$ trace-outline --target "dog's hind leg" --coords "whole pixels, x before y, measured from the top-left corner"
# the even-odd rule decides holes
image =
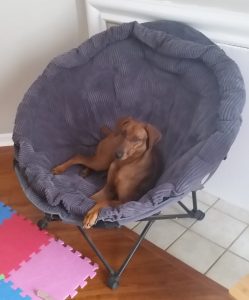
[[[95,171],[103,171],[107,170],[110,164],[109,161],[107,161],[98,156],[86,156],[78,154],[78,155],[73,156],[72,158],[65,162],[53,168],[52,171],[53,174],[56,175],[60,174],[67,170],[70,167],[77,164],[82,165],[86,167]]]

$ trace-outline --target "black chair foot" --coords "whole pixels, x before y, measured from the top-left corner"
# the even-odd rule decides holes
[[[38,226],[40,230],[45,230],[43,229],[47,228],[48,224],[48,221],[46,217],[42,218],[44,219],[40,219],[37,223],[37,227]]]
[[[59,216],[60,215],[56,215],[48,214],[46,213],[44,217],[37,222],[37,226],[38,226],[40,230],[42,230],[46,228],[48,226],[49,222],[56,221],[57,221],[61,220]]]
[[[117,289],[119,286],[119,277],[115,275],[111,275],[108,279],[107,283],[108,287],[110,287],[112,289]]]
[[[194,218],[198,220],[202,220],[205,216],[205,213],[200,210],[195,210],[197,211],[193,211],[191,212],[193,217]]]

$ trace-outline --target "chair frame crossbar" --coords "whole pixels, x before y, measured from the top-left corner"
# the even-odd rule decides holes
[[[197,200],[196,191],[192,191],[192,208],[190,209],[180,201],[177,202],[186,213],[178,214],[174,214],[164,215],[158,214],[147,217],[137,221],[142,221],[146,222],[143,230],[133,246],[130,250],[127,256],[117,271],[113,269],[90,237],[87,231],[81,226],[77,226],[80,232],[89,245],[103,264],[109,273],[109,277],[107,283],[108,286],[113,289],[117,288],[122,274],[124,272],[130,261],[136,252],[147,233],[155,221],[158,221],[167,219],[190,218],[198,220],[202,220],[206,214],[197,208]],[[54,221],[62,221],[60,217],[57,215],[48,214],[46,213],[43,219],[39,220],[37,223],[40,229],[46,228],[49,222]],[[114,222],[99,222],[93,227],[103,227],[110,228],[119,227],[118,223]]]

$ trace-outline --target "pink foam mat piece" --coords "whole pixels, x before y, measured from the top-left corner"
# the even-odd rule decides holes
[[[22,261],[28,260],[30,255],[34,252],[38,252],[40,247],[43,245],[48,244],[50,237],[47,232],[43,232],[39,230],[37,226],[32,223],[31,221],[27,220],[20,216],[15,214],[9,219],[4,220],[0,227],[0,274],[8,275],[12,269],[17,269]]]
[[[87,284],[85,280],[89,277],[92,278],[96,275],[95,271],[98,267],[96,264],[92,265],[88,258],[82,258],[80,252],[73,252],[71,247],[63,245],[63,241],[56,241],[51,239],[50,243],[46,246],[43,247],[39,253],[34,253],[29,261],[23,263],[21,267],[16,271],[11,272],[10,277],[6,279],[13,281],[13,286],[22,288],[23,296],[27,295],[36,300],[41,299],[36,296],[36,291],[43,291],[53,299],[56,300],[61,300],[65,299],[69,296],[74,297],[77,293],[76,289],[79,287],[83,287]]]

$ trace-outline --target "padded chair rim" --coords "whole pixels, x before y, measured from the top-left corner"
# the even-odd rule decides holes
[[[75,65],[82,65],[92,58],[99,52],[110,45],[126,39],[132,36],[161,54],[174,55],[174,45],[181,40],[181,47],[178,46],[177,58],[193,58],[187,50],[189,45],[195,44],[196,49],[195,57],[203,61],[206,65],[212,69],[217,79],[220,95],[220,105],[217,129],[206,141],[194,160],[190,161],[187,168],[183,172],[181,177],[178,182],[178,186],[173,186],[168,183],[165,185],[157,187],[149,192],[149,195],[154,198],[155,203],[157,203],[156,208],[150,209],[144,214],[137,216],[140,219],[160,211],[166,202],[176,201],[193,190],[200,188],[202,179],[208,174],[213,172],[227,154],[238,132],[241,122],[241,114],[245,99],[245,93],[243,81],[239,70],[236,64],[217,46],[207,39],[208,44],[204,45],[197,42],[182,39],[154,28],[166,20],[161,22],[153,22],[142,24],[135,22],[127,23],[116,27],[112,27],[108,30],[94,36],[77,48],[72,50],[68,53],[55,58],[49,65],[43,75],[51,78],[58,69],[68,67],[65,63],[64,59],[65,55],[72,58],[71,63],[73,65],[75,59]],[[120,216],[120,211],[125,206],[140,211],[140,207],[145,204],[140,201],[143,197],[137,202],[126,203],[117,209],[105,208],[101,210],[98,220],[102,220],[113,221],[113,216],[119,215],[118,220],[121,224],[129,221],[134,220],[127,215]],[[185,185],[184,179],[194,173],[196,169],[200,170],[202,175],[197,178],[193,178],[192,185]],[[18,132],[14,132],[13,138],[15,145],[27,137],[18,136]],[[155,42],[151,43],[150,36],[153,34]],[[213,152],[217,149],[221,149],[218,153]],[[167,47],[170,43],[173,47]],[[212,147],[215,142],[216,148]],[[189,27],[183,23],[182,26]],[[193,32],[199,33],[193,29]],[[152,26],[154,29],[148,28]]]

